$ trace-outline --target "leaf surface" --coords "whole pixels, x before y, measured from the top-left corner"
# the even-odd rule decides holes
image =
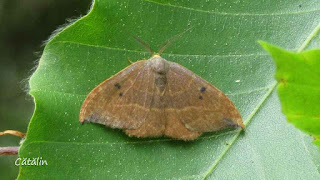
[[[96,0],[89,14],[83,17],[57,34],[46,46],[37,69],[30,80],[30,93],[35,98],[36,109],[29,126],[27,137],[19,152],[20,157],[41,157],[48,162],[48,166],[20,166],[19,179],[28,179],[46,177],[61,179],[68,177],[78,178],[121,179],[274,179],[320,179],[318,150],[312,146],[312,139],[303,134],[287,123],[280,109],[280,104],[275,91],[276,83],[273,77],[276,68],[271,60],[255,41],[262,39],[289,49],[294,49],[313,44],[309,37],[317,27],[320,5],[317,0],[292,2],[286,1],[208,1],[128,0],[124,1],[108,0]],[[151,56],[129,35],[134,35],[149,42],[156,51],[164,41],[186,29],[190,25],[195,27],[185,34],[161,54],[167,60],[179,63],[213,84],[231,98],[239,110],[247,127],[244,133],[238,130],[207,134],[192,142],[183,142],[165,138],[151,139],[128,138],[123,132],[95,124],[80,125],[78,118],[81,105],[87,94],[101,82],[129,65],[127,59],[136,60],[147,59]]]

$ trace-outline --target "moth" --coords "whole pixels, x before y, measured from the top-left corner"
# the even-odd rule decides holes
[[[165,48],[181,35],[180,34],[169,40],[156,54],[147,43],[137,38],[135,38],[151,52],[152,57],[147,60],[141,60],[134,63],[124,69],[101,83],[91,91],[84,101],[80,111],[80,123],[90,122],[101,124],[113,128],[123,129],[126,134],[130,136],[143,137],[154,137],[165,136],[186,141],[195,139],[205,132],[209,132],[218,131],[227,128],[245,127],[242,121],[241,115],[232,102],[224,93],[208,82],[181,65],[166,60],[160,56]]]

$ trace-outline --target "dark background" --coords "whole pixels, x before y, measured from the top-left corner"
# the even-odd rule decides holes
[[[34,108],[33,98],[28,93],[28,78],[31,76],[38,59],[40,58],[43,50],[43,42],[48,39],[52,32],[62,25],[68,22],[67,19],[75,19],[86,14],[89,9],[91,4],[91,0],[0,0],[0,132],[9,129],[18,130],[26,133],[28,124],[32,115]],[[0,155],[0,179],[14,179],[17,177],[19,168],[13,164],[18,157],[17,155]],[[0,136],[0,147],[13,146],[18,146],[21,139],[10,135]]]

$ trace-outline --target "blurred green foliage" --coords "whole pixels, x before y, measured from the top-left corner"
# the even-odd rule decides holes
[[[27,81],[35,65],[35,61],[39,58],[38,52],[42,51],[42,44],[57,27],[65,23],[67,18],[76,18],[87,13],[92,0],[70,0],[66,1],[62,0],[0,0],[0,81],[1,85],[0,92],[0,131],[11,129],[26,132],[28,124],[33,112],[34,107],[33,100],[27,93],[28,88]],[[18,172],[18,167],[14,165],[14,162],[19,156],[2,156],[0,158],[0,179],[16,179]],[[18,146],[20,138],[9,136],[0,136],[0,147],[11,146]]]
[[[271,55],[276,63],[277,69],[275,76],[279,84],[278,87],[278,92],[282,106],[282,111],[286,116],[288,121],[294,124],[295,126],[303,131],[316,137],[320,137],[320,123],[319,119],[320,115],[320,75],[320,49],[317,49],[300,52],[291,52],[264,42],[259,42]],[[318,138],[315,143],[320,147],[319,140]]]

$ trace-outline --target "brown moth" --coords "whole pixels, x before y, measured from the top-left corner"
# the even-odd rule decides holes
[[[192,140],[198,137],[203,133],[217,131],[227,128],[244,127],[240,114],[229,98],[221,91],[211,84],[184,67],[176,63],[168,61],[162,58],[160,54],[176,37],[167,42],[160,50],[157,54],[154,54],[150,46],[138,39],[140,43],[146,46],[153,55],[150,59],[146,60],[137,61],[100,84],[89,93],[82,106],[80,112],[80,123],[89,122],[102,124],[109,127],[123,129],[128,136],[145,137],[151,137],[166,136],[177,139],[186,140]]]

